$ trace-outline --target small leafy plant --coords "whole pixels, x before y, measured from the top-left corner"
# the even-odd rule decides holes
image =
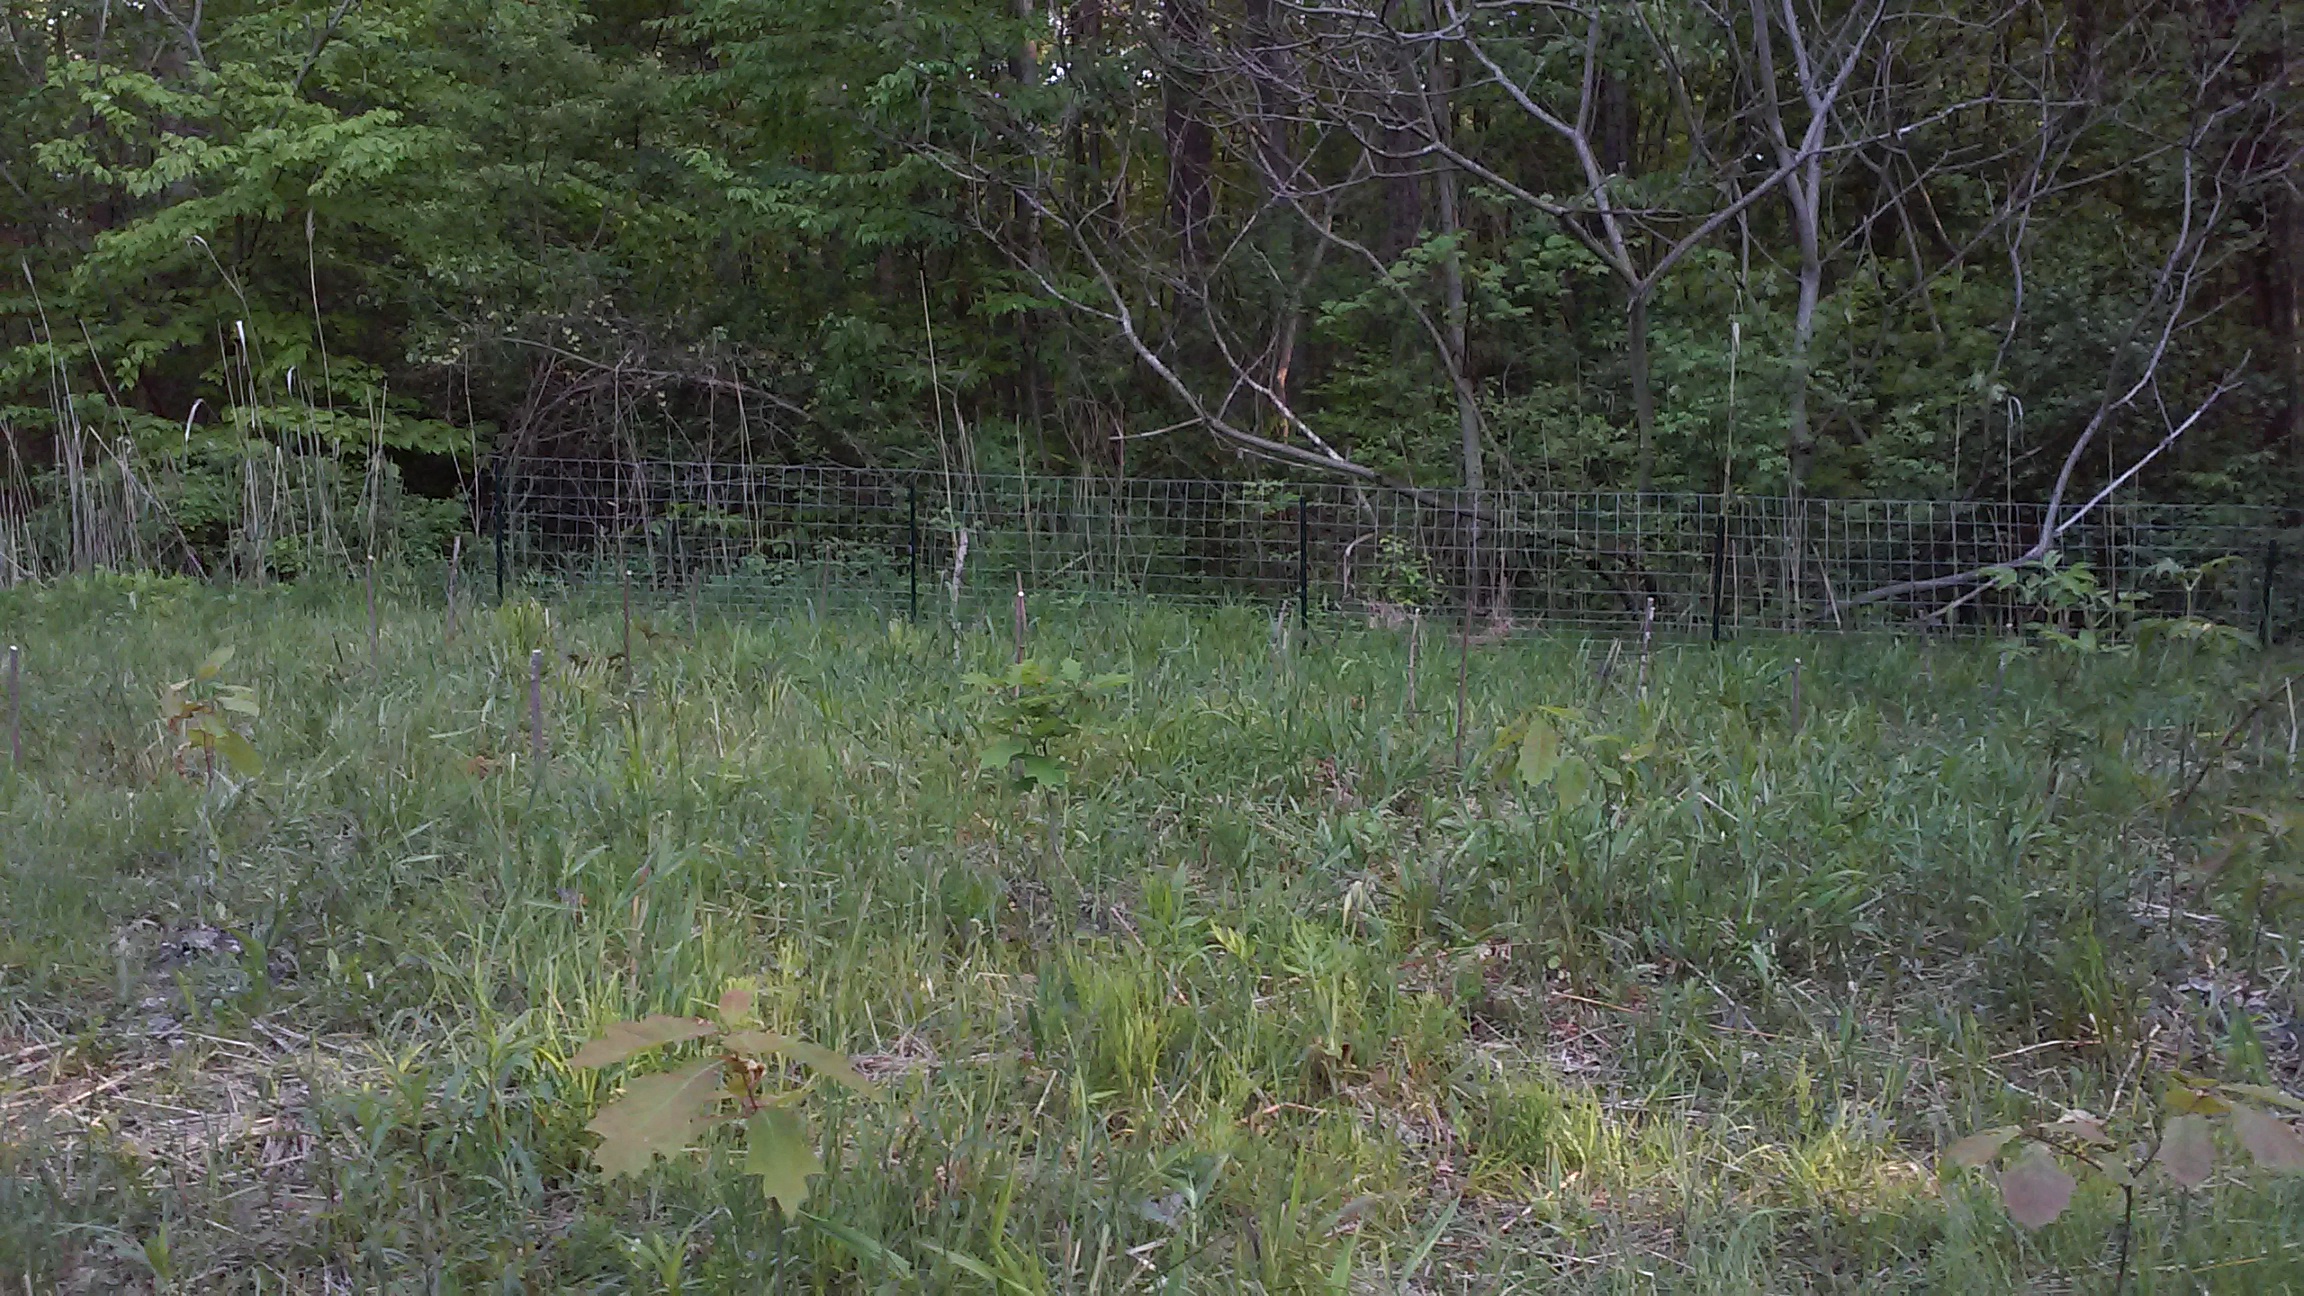
[[[2256,807],[2230,806],[2225,824],[2212,840],[2211,849],[2192,866],[2202,876],[2205,891],[2220,901],[2252,949],[2264,934],[2294,931],[2294,916],[2304,909],[2304,805],[2291,802]]]
[[[592,1158],[608,1177],[642,1174],[657,1155],[676,1156],[698,1135],[729,1125],[742,1127],[745,1172],[760,1177],[764,1194],[790,1216],[808,1197],[808,1178],[824,1170],[799,1108],[809,1086],[769,1089],[772,1063],[797,1063],[863,1094],[877,1091],[845,1055],[759,1027],[752,990],[738,983],[720,995],[715,1018],[656,1015],[612,1023],[569,1059],[572,1066],[594,1069],[621,1062],[652,1048],[698,1040],[708,1041],[705,1055],[677,1069],[627,1079],[622,1095],[601,1108],[586,1128],[602,1138]]]
[[[1422,608],[1431,606],[1438,600],[1436,583],[1422,553],[1401,537],[1388,533],[1379,538],[1374,567],[1369,582],[1369,597],[1376,602],[1400,608]]]
[[[2065,562],[2059,552],[2051,551],[2030,562],[1991,568],[1986,575],[1991,588],[2011,591],[2045,617],[2031,628],[2040,640],[2063,651],[2083,656],[2127,651],[2129,646],[2118,642],[2118,632],[2143,596],[2137,591],[2114,592],[2103,585],[2089,562]]]
[[[989,703],[989,715],[984,727],[990,737],[978,751],[978,768],[983,771],[1009,771],[1022,787],[1058,788],[1067,785],[1070,775],[1056,744],[1083,731],[1083,720],[1101,694],[1129,682],[1129,677],[1118,674],[1087,675],[1078,660],[1067,658],[1056,666],[1036,657],[1018,661],[999,677],[973,671],[962,678]]]
[[[2098,1118],[2076,1111],[2053,1123],[2002,1126],[1975,1132],[1955,1142],[1944,1154],[1945,1163],[1965,1170],[1996,1171],[2002,1198],[2011,1220],[2027,1230],[2040,1229],[2062,1216],[2078,1182],[2069,1166],[2119,1185],[2131,1201],[2145,1171],[2155,1166],[2180,1188],[2193,1189],[2209,1178],[2219,1153],[2217,1131],[2222,1128],[2262,1168],[2283,1173],[2304,1172],[2304,1138],[2267,1107],[2304,1113],[2304,1101],[2267,1086],[2221,1082],[2179,1071],[2171,1074],[2163,1105],[2169,1117],[2155,1136],[2135,1148],[2132,1159],[2124,1158]]]
[[[262,771],[262,761],[255,747],[237,725],[256,719],[261,712],[252,687],[218,682],[224,667],[233,659],[235,649],[227,644],[216,649],[199,665],[192,677],[169,684],[161,692],[161,726],[174,744],[174,762],[179,773],[189,774],[189,760],[196,751],[204,760],[204,772],[211,773],[219,755],[244,777],[254,777]]]
[[[1538,705],[1500,729],[1487,754],[1503,779],[1528,790],[1550,789],[1560,810],[1573,810],[1586,802],[1597,786],[1612,795],[1622,792],[1644,772],[1651,773],[1660,756],[1659,733],[1654,727],[1636,738],[1599,729],[1579,708]]]
[[[2184,603],[2182,618],[2188,621],[2197,619],[2198,593],[2203,586],[2215,582],[2225,572],[2236,569],[2242,561],[2241,555],[2229,554],[2195,565],[2187,565],[2173,558],[2161,558],[2143,573],[2145,578],[2173,580],[2182,587]]]
[[[534,598],[520,598],[508,601],[499,606],[496,613],[497,630],[502,642],[507,649],[522,653],[552,646],[551,610]]]

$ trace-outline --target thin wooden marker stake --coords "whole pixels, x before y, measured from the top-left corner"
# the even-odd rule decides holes
[[[447,628],[446,635],[448,642],[453,643],[457,633],[457,588],[460,565],[461,539],[460,535],[453,539],[451,561],[447,577],[446,599],[447,605]]]
[[[19,769],[21,765],[20,686],[19,688],[21,650],[18,645],[11,644],[8,649],[8,693],[10,757],[12,770]]]
[[[633,678],[631,595],[630,567],[625,565],[622,569],[621,582],[623,658],[626,691],[630,693]]]
[[[529,703],[532,759],[537,771],[541,772],[545,751],[542,708],[541,683],[544,655],[543,649],[533,649],[530,658]]]
[[[2288,680],[2283,686],[2286,697],[2291,729],[2287,750],[2288,764],[2292,769],[2296,762],[2298,751],[2298,725],[2297,712],[2293,692],[2293,680]]]
[[[1795,658],[1792,663],[1791,674],[1790,716],[1792,732],[1796,734],[1801,730],[1803,721],[1802,704],[1802,664],[1800,658]]]
[[[1644,611],[1638,681],[1638,695],[1644,699],[1647,694],[1651,645],[1656,606],[1653,596],[1646,598]]]
[[[367,557],[365,572],[365,586],[369,635],[369,662],[372,673],[378,669],[379,657],[379,631],[375,592],[375,560],[372,554]]]
[[[1015,663],[1021,664],[1025,657],[1027,630],[1027,611],[1025,591],[1021,575],[1017,579],[1014,608]]]
[[[1406,709],[1409,717],[1414,718],[1417,713],[1418,691],[1418,662],[1421,632],[1421,609],[1411,610],[1411,619],[1407,669],[1407,688]]]
[[[1472,600],[1468,593],[1460,631],[1459,671],[1454,730],[1454,764],[1460,772],[1464,765],[1465,726],[1467,722],[1469,653],[1472,630]]]

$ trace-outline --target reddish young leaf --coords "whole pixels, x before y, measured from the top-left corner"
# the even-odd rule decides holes
[[[637,1020],[612,1022],[600,1036],[586,1043],[570,1060],[572,1066],[595,1068],[621,1061],[647,1048],[694,1039],[714,1033],[714,1027],[703,1019],[652,1015]]]
[[[2112,1145],[2100,1122],[2086,1115],[2069,1115],[2044,1129],[2044,1133],[2058,1135],[2097,1147],[2108,1147]]]
[[[1973,1133],[1955,1142],[1944,1154],[1945,1159],[1958,1166],[1973,1169],[1989,1164],[2019,1132],[2018,1126],[2004,1126]]]
[[[2167,1124],[2157,1158],[2164,1171],[2179,1184],[2187,1188],[2195,1187],[2206,1180],[2213,1167],[2215,1152],[2211,1127],[2205,1117],[2194,1112],[2173,1117]]]
[[[755,998],[753,992],[740,986],[732,986],[723,992],[716,1007],[725,1029],[734,1030],[755,1023],[753,1009]]]
[[[2001,1176],[2001,1186],[2004,1202],[2011,1219],[2021,1227],[2030,1230],[2041,1228],[2057,1219],[2068,1205],[2074,1188],[2074,1180],[2061,1166],[2048,1147],[2032,1142],[2014,1165]]]
[[[2285,1122],[2276,1117],[2247,1106],[2235,1106],[2232,1115],[2232,1126],[2237,1139],[2261,1168],[2282,1172],[2304,1172],[2304,1140]]]
[[[725,1041],[727,1047],[740,1053],[769,1054],[799,1062],[860,1092],[875,1093],[878,1087],[857,1071],[847,1056],[821,1046],[762,1030],[732,1032]]]

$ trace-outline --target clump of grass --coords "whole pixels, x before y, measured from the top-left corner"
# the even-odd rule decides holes
[[[1078,609],[1034,624],[1032,654],[1125,678],[1060,735],[1061,786],[980,768],[1001,717],[969,672],[1001,678],[1015,655],[1008,631],[911,629],[870,614],[689,623],[685,608],[637,608],[627,664],[621,607],[519,602],[445,645],[436,582],[379,572],[376,657],[359,584],[228,589],[99,578],[0,594],[0,640],[24,643],[26,766],[0,790],[1,1279],[35,1289],[330,1290],[426,1286],[726,1290],[1961,1290],[2111,1281],[2120,1199],[2096,1186],[2039,1234],[2016,1231],[1979,1182],[1936,1175],[1938,1149],[1969,1128],[2077,1109],[2148,1116],[2153,1075],[2174,1065],[2298,1089],[2294,909],[2193,868],[2228,812],[2295,796],[2281,729],[2217,743],[2284,665],[2254,654],[2002,660],[1994,645],[1891,640],[1657,647],[1645,682],[1599,679],[1604,647],[1541,637],[1475,647],[1466,688],[1471,756],[1538,704],[1573,710],[1580,753],[1615,765],[1577,799],[1454,759],[1452,690],[1452,653],[1410,690],[1406,634],[1349,630],[1277,658],[1261,610]],[[726,1149],[661,1161],[637,1182],[590,1171],[585,1124],[619,1079],[567,1061],[601,1024],[650,1012],[692,1014],[747,976],[765,1027],[842,1048],[885,1092],[816,1112],[826,1167],[802,1216],[772,1210]],[[2278,1287],[2304,1244],[2298,1185],[2238,1174],[2139,1199],[2133,1281]],[[224,644],[257,699],[261,773],[183,778],[160,745],[159,692]],[[543,649],[544,763],[531,757],[527,670]]]

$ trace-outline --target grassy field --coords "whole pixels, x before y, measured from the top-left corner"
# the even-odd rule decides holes
[[[450,643],[440,601],[386,584],[375,651],[357,588],[210,589],[116,577],[0,593],[0,633],[23,644],[23,765],[0,790],[0,1291],[979,1292],[2112,1291],[2183,1291],[2304,1291],[2304,1186],[2227,1155],[2197,1191],[2144,1172],[2123,1248],[2124,1191],[2094,1175],[2045,1229],[2013,1226],[1989,1172],[1941,1170],[1941,1149],[1976,1128],[2093,1112],[2120,1148],[2152,1141],[2173,1070],[2304,1091],[2295,843],[2234,828],[2298,822],[2292,659],[2256,651],[2004,655],[2005,644],[1866,639],[1662,646],[1525,638],[1471,649],[1464,765],[1457,763],[1455,643],[1428,633],[1412,680],[1405,633],[1332,625],[1308,644],[1257,610],[1036,609],[1032,654],[1128,678],[1059,709],[1083,727],[1049,749],[1066,785],[1035,788],[978,761],[1019,703],[964,676],[1008,669],[1008,624],[909,628],[864,614],[691,621],[685,605],[642,614],[627,669],[616,608],[471,607]],[[802,1109],[827,1167],[797,1219],[771,1208],[724,1138],[614,1181],[592,1168],[586,1123],[622,1083],[683,1059],[683,1045],[596,1072],[567,1059],[607,1023],[643,1012],[696,1013],[748,976],[768,1025],[851,1054],[876,1094],[810,1081]],[[160,722],[163,691],[223,645],[236,650],[212,683],[250,686],[259,715],[226,712],[263,760],[253,777],[177,743]],[[530,757],[527,662],[546,646],[544,765]]]

